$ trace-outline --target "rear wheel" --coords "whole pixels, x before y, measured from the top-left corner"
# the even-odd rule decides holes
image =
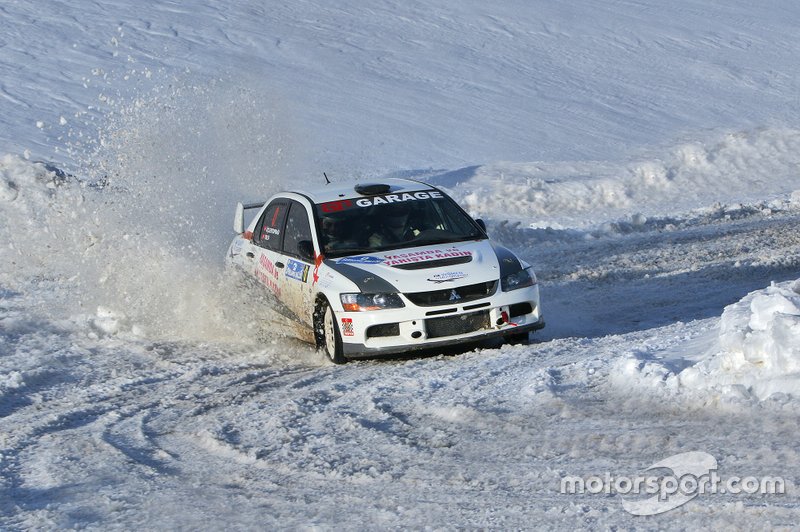
[[[341,338],[336,321],[336,317],[330,305],[327,301],[322,301],[317,308],[317,322],[316,326],[318,337],[317,345],[334,364],[342,364],[348,361],[343,354],[343,350]]]

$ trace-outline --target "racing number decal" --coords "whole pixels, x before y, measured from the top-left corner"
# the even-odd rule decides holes
[[[285,271],[285,277],[305,283],[307,282],[310,269],[310,266],[294,260],[289,258]]]

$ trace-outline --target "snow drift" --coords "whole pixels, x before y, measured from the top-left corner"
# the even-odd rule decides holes
[[[713,403],[719,400],[726,402],[755,402],[773,400],[779,403],[800,401],[800,279],[772,285],[750,293],[737,302],[726,307],[719,319],[710,319],[711,324],[705,327],[694,327],[699,333],[685,337],[677,351],[671,349],[628,353],[611,363],[612,378],[622,390],[633,384],[639,391],[705,404]]]
[[[794,396],[800,399],[800,279],[792,282],[782,283],[751,293],[740,301],[726,308],[720,320],[718,345],[699,363],[681,372],[678,376],[681,385],[689,388],[716,389],[727,391],[745,391],[762,400],[780,393]]]
[[[735,203],[769,199],[800,189],[800,130],[785,128],[762,128],[749,131],[718,133],[702,141],[684,142],[650,153],[636,161],[617,164],[606,162],[562,162],[496,163],[468,168],[432,176],[430,180],[447,188],[448,192],[480,217],[499,213],[533,227],[579,227],[613,221],[638,213],[648,216],[664,216],[708,206],[706,202],[710,196],[720,203]]]

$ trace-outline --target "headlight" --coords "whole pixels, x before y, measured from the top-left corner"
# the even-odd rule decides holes
[[[349,312],[362,311],[369,311],[385,309],[400,308],[405,306],[398,294],[390,293],[367,294],[361,293],[345,293],[340,295],[341,300],[344,310]]]
[[[532,268],[526,268],[502,278],[501,279],[501,289],[505,292],[531,286],[537,283],[537,280]]]

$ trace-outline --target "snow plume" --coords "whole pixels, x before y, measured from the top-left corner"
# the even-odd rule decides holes
[[[111,100],[105,122],[94,139],[88,143],[71,147],[72,156],[94,181],[104,182],[120,192],[118,205],[110,206],[128,224],[132,215],[151,219],[146,228],[150,236],[161,234],[160,240],[178,243],[184,251],[205,259],[218,259],[229,238],[235,201],[264,199],[277,190],[290,172],[291,161],[295,160],[287,120],[280,116],[277,102],[271,101],[256,90],[213,80],[206,84],[157,87],[148,95]]]
[[[221,273],[223,257],[232,231],[233,208],[237,200],[265,199],[278,188],[288,160],[288,144],[276,117],[252,91],[211,86],[156,90],[150,97],[112,103],[106,122],[94,140],[71,145],[71,154],[82,176],[70,177],[50,167],[12,156],[2,158],[0,189],[3,239],[10,244],[2,251],[3,261],[12,267],[2,271],[2,285],[15,290],[25,290],[24,282],[48,282],[53,288],[50,294],[62,291],[71,295],[40,302],[51,313],[58,309],[70,314],[100,311],[94,321],[101,322],[111,314],[149,334],[211,340],[241,335],[242,324],[230,320],[242,313],[236,290]],[[118,331],[117,326],[97,328],[99,332]],[[262,315],[268,310],[259,308],[252,315]]]
[[[0,271],[0,282],[5,287],[16,289],[15,282],[23,278],[46,278],[54,276],[71,276],[77,274],[76,269],[69,267],[80,260],[86,250],[90,249],[97,240],[97,224],[93,223],[87,213],[83,191],[40,163],[32,163],[16,156],[6,155],[0,161],[0,206],[3,214],[0,218],[0,228],[4,245],[0,250],[4,266]]]

